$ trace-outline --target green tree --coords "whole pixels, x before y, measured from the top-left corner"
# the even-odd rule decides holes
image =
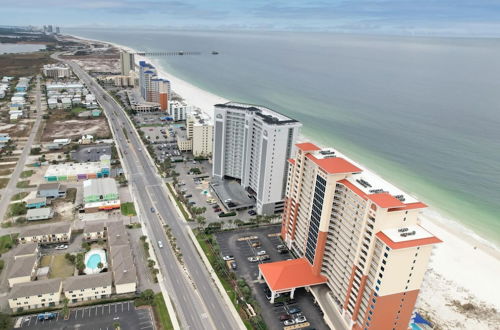
[[[13,325],[12,319],[10,315],[2,313],[0,313],[0,329],[2,330],[6,329],[4,330],[12,329]]]
[[[97,266],[99,269],[102,269],[104,266],[105,265],[101,262],[99,262]]]

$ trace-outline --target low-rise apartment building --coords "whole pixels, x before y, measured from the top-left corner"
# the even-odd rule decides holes
[[[28,243],[56,243],[69,242],[71,235],[71,223],[61,223],[59,224],[53,224],[49,226],[45,226],[37,228],[27,228],[22,231],[21,232],[18,237],[18,241],[23,244]]]
[[[29,255],[23,256],[15,257],[13,262],[11,263],[9,272],[8,277],[9,286],[12,287],[17,284],[26,282],[30,282],[34,277],[36,273],[36,269],[38,262],[38,255]]]
[[[107,236],[106,233],[106,226],[105,222],[99,221],[91,222],[93,221],[87,221],[84,226],[83,232],[83,236],[84,240],[90,241],[105,240]]]
[[[109,253],[111,261],[111,267],[113,275],[113,280],[115,287],[116,294],[128,293],[132,293],[136,291],[137,287],[137,276],[133,258],[127,233],[122,221],[107,222],[107,230]]]
[[[57,306],[61,301],[62,283],[62,279],[50,279],[48,280],[44,280],[18,284],[14,285],[9,295],[8,300],[9,306],[13,311],[17,311],[21,309],[32,309]]]
[[[17,246],[13,253],[14,253],[14,259],[15,259],[28,256],[38,256],[39,248],[37,243],[27,243],[25,244],[21,244]]]
[[[99,273],[99,274],[70,277],[64,281],[63,290],[65,296],[69,301],[71,303],[107,298],[109,298],[112,292],[112,276],[110,272]]]

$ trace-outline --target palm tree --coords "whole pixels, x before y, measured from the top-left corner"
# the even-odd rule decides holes
[[[102,269],[104,266],[102,262],[99,262],[97,266],[99,269]]]

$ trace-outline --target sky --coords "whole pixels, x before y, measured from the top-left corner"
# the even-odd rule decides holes
[[[500,36],[500,0],[296,0],[52,0],[18,0],[14,1],[0,0],[0,10],[2,14],[1,25],[39,25],[50,24],[65,27],[120,27],[129,26],[149,28],[154,27],[218,29],[301,30],[352,32],[365,32],[395,34],[479,36]]]

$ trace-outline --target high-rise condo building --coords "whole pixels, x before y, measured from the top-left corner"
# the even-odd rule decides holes
[[[407,329],[419,290],[430,259],[433,245],[442,242],[419,224],[418,216],[425,205],[372,173],[362,170],[344,158],[338,157],[333,149],[322,149],[311,143],[297,144],[297,156],[289,161],[285,208],[282,224],[281,235],[286,245],[297,255],[298,259],[259,265],[260,276],[264,278],[273,292],[292,292],[299,287],[309,288],[323,311],[325,319],[330,326],[334,327],[334,320],[343,322],[350,329]],[[282,271],[295,266],[293,273],[287,274]]]
[[[231,102],[215,105],[214,127],[213,176],[220,179],[227,177],[240,180],[241,185],[256,199],[256,209],[259,214],[272,215],[283,211],[287,169],[288,165],[287,160],[292,155],[295,141],[298,136],[301,123],[265,107]]]
[[[160,110],[169,111],[169,101],[171,93],[170,81],[164,79],[158,78],[156,69],[150,64],[140,60],[139,65],[139,86],[141,94],[145,101],[150,102],[158,103]]]
[[[126,51],[121,51],[120,54],[120,63],[121,75],[126,76],[130,75],[130,71],[134,71],[135,67],[135,58],[133,53],[130,53]]]

